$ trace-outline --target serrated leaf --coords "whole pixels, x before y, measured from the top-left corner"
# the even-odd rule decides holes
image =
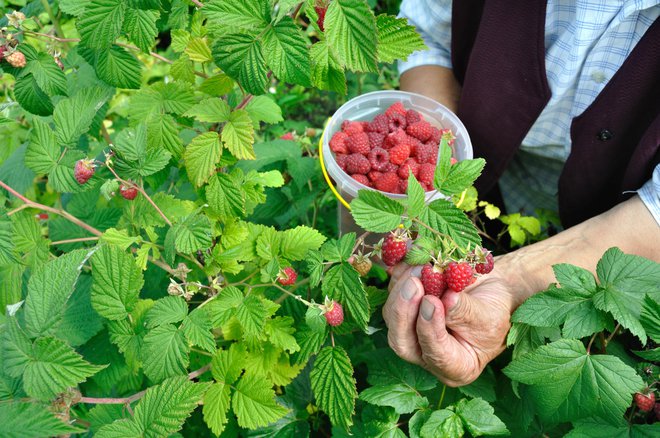
[[[36,403],[24,402],[13,402],[9,403],[5,402],[0,404],[0,422],[3,428],[3,436],[7,438],[40,438],[46,436],[57,436],[80,432],[83,430],[64,422],[49,411],[47,407]]]
[[[189,363],[189,347],[182,332],[169,323],[158,327],[150,331],[145,335],[143,349],[141,354],[143,365],[145,375],[154,381],[159,382],[169,377],[185,374]]]
[[[173,226],[168,232],[168,237],[171,233],[174,239],[174,244],[177,251],[186,254],[191,254],[197,251],[209,248],[212,244],[211,233],[211,224],[207,216],[202,215],[192,215],[187,217],[180,223]]]
[[[161,325],[177,323],[183,320],[188,315],[188,308],[187,304],[183,298],[179,296],[166,296],[156,301],[155,303],[147,313],[146,318],[146,324],[147,328],[153,328]]]
[[[213,96],[219,96],[227,94],[233,90],[235,86],[235,83],[230,77],[223,73],[219,73],[204,80],[204,81],[200,86],[200,91]]]
[[[443,234],[450,236],[462,248],[481,246],[481,240],[474,225],[461,209],[457,209],[451,202],[441,199],[432,202],[425,208],[420,216],[420,220],[433,229]],[[434,234],[425,228],[420,228],[419,234],[428,237],[434,237]]]
[[[450,166],[449,170],[444,178],[441,172],[436,171],[434,182],[434,186],[442,193],[449,196],[460,193],[472,185],[481,174],[485,165],[485,160],[478,158],[479,159],[464,160]],[[450,153],[448,149],[443,149],[446,153]]]
[[[171,153],[177,159],[182,155],[183,149],[183,141],[178,137],[179,131],[173,118],[169,115],[163,115],[159,117],[151,117],[147,122],[147,139],[149,148],[154,149],[161,146]]]
[[[81,43],[87,47],[98,49],[106,49],[112,45],[116,38],[120,35],[127,6],[127,2],[120,0],[91,0],[85,7],[83,14],[77,22],[77,28],[81,36]]]
[[[187,170],[190,180],[198,187],[204,184],[214,172],[217,164],[222,154],[222,145],[219,137],[217,133],[212,131],[201,134],[194,138],[186,148],[184,155]]]
[[[110,85],[120,88],[139,89],[141,85],[142,65],[133,54],[121,47],[113,46],[106,50],[96,53],[92,63],[100,79]]]
[[[118,320],[126,318],[137,302],[139,293],[144,283],[142,272],[131,255],[114,246],[107,245],[100,248],[91,258],[93,283],[92,290],[92,306],[102,316],[111,320]]]
[[[205,308],[197,308],[185,317],[181,325],[184,334],[189,343],[198,346],[204,350],[212,353],[216,351],[216,344],[214,336],[211,332],[212,328],[212,324]]]
[[[100,331],[103,327],[103,320],[93,308],[91,304],[91,288],[92,280],[90,275],[81,275],[78,280],[74,292],[68,300],[65,311],[59,324],[55,336],[65,341],[71,346],[76,347],[84,344]]]
[[[254,96],[245,108],[248,113],[255,124],[258,125],[259,122],[263,122],[271,124],[277,123],[283,121],[281,108],[270,96]]]
[[[61,319],[70,296],[73,292],[84,262],[89,255],[86,250],[78,250],[64,255],[48,263],[41,269],[32,275],[28,283],[28,292],[25,303],[25,313],[26,331],[33,337],[41,336],[54,333]]]
[[[123,30],[127,33],[130,40],[145,53],[149,53],[151,48],[154,44],[158,31],[156,23],[160,15],[159,11],[128,8],[125,15],[125,19],[123,23]]]
[[[54,338],[38,338],[33,345],[33,355],[27,365],[23,376],[26,393],[30,396],[40,400],[48,400],[71,386],[75,386],[105,367],[90,364],[71,348],[62,341]]]
[[[187,55],[184,54],[172,63],[170,69],[170,73],[174,79],[173,80],[186,82],[190,84],[194,84],[195,80],[195,70],[194,65]]]
[[[398,414],[406,414],[411,413],[418,409],[428,407],[428,399],[420,394],[411,387],[398,384],[389,384],[370,387],[361,392],[359,398],[364,401],[379,406],[392,406]]]
[[[236,316],[246,336],[255,337],[261,333],[264,327],[267,316],[267,312],[261,300],[253,295],[249,295],[243,299],[243,300],[236,310]]]
[[[349,358],[344,349],[338,346],[334,347],[328,346],[320,351],[315,361],[314,366],[310,374],[312,389],[319,408],[329,415],[332,424],[348,429],[353,423],[352,417],[355,409],[355,400],[357,396],[356,384],[353,374],[353,368]]]
[[[14,94],[17,102],[27,111],[33,114],[41,116],[48,116],[52,114],[54,107],[50,97],[40,88],[33,75],[27,74],[17,79],[14,85]]]
[[[227,35],[217,41],[213,47],[213,58],[215,62],[223,71],[236,80],[242,85],[246,92],[256,95],[264,94],[268,82],[266,62],[263,54],[263,50],[261,42],[253,36],[242,34]]]
[[[270,341],[275,347],[293,354],[300,349],[294,336],[295,330],[293,326],[295,320],[291,317],[287,316],[283,317],[280,316],[267,320],[264,331]]]
[[[213,383],[204,396],[204,403],[203,410],[204,420],[214,434],[221,435],[227,422],[227,413],[230,407],[230,387],[222,383]]]
[[[287,409],[275,402],[274,395],[274,391],[270,382],[263,377],[245,374],[236,386],[232,402],[233,410],[237,417],[239,426],[246,428],[253,429],[267,425],[286,415]]]
[[[310,86],[310,56],[305,37],[291,17],[283,17],[281,20],[267,28],[263,36],[263,42],[265,58],[267,63],[277,78],[285,82],[306,86]]]
[[[324,90],[334,91],[342,95],[346,94],[347,90],[346,81],[346,77],[343,68],[335,58],[328,45],[327,40],[315,42],[310,50],[311,66],[311,80],[313,85],[318,88]]]
[[[407,213],[409,218],[414,218],[420,215],[423,210],[424,206],[426,202],[424,189],[421,186],[417,179],[411,173],[408,178],[407,205]]]
[[[220,349],[214,355],[211,364],[211,369],[213,376],[216,381],[231,385],[238,379],[246,366],[246,350],[244,345],[239,343],[234,343],[226,350]]]
[[[632,313],[638,314],[639,305],[642,298],[637,291],[643,290],[656,300],[660,300],[660,263],[638,256],[629,254],[625,254],[618,248],[614,247],[607,250],[597,265],[597,275],[603,285],[610,285],[627,295],[631,300],[631,310],[637,310]]]
[[[39,52],[41,53],[26,53],[27,63],[23,70],[22,74],[31,73],[39,86],[44,92],[50,96],[59,95],[67,95],[66,79],[64,73],[55,62],[52,56],[47,53]],[[24,52],[28,45],[22,44],[21,43],[21,48]]]
[[[270,6],[266,0],[249,0],[238,2],[229,2],[222,0],[212,0],[204,4],[203,13],[217,28],[232,29],[241,29],[258,31],[264,28],[270,21]]]
[[[356,270],[346,263],[341,263],[330,268],[326,273],[322,283],[322,290],[324,294],[340,303],[344,308],[345,313],[350,316],[358,325],[362,330],[366,329],[370,315],[369,304],[365,289]]]
[[[475,437],[485,435],[491,436],[498,435],[508,435],[509,432],[505,424],[494,414],[494,410],[492,406],[484,400],[477,398],[468,401],[464,400],[459,401],[456,407],[456,411],[463,421],[465,426],[471,435]]]
[[[355,232],[345,233],[339,240],[329,240],[322,246],[321,251],[322,257],[329,261],[334,262],[347,261],[350,256],[352,255],[353,249],[356,243],[357,237]]]
[[[593,305],[598,309],[606,312],[610,312],[621,326],[627,329],[634,335],[638,337],[643,345],[646,344],[647,336],[643,326],[640,322],[638,316],[630,311],[630,297],[623,293],[619,290],[611,287],[607,287],[595,293],[593,297]],[[634,299],[641,300],[639,295]]]
[[[427,438],[463,437],[464,433],[464,429],[462,419],[454,412],[447,409],[433,411],[428,419],[421,428],[420,432],[422,437]]]
[[[63,146],[74,147],[78,141],[79,137],[88,131],[98,110],[102,108],[106,101],[111,97],[107,90],[97,87],[92,87],[83,89],[73,96],[59,101],[54,110],[53,119],[56,128],[55,133],[58,143]]]
[[[193,117],[200,122],[217,123],[221,123],[226,122],[229,118],[231,110],[227,102],[222,99],[216,98],[209,98],[203,100],[186,111],[184,115],[186,117]]]
[[[214,176],[212,176],[206,189],[206,198],[211,209],[222,219],[226,219],[237,217],[243,217],[245,214],[245,195],[240,186],[231,176],[223,173],[218,173]]]
[[[358,190],[358,197],[351,202],[351,213],[357,225],[366,230],[379,233],[389,232],[396,228],[401,222],[404,211],[404,206],[400,203],[378,192],[369,190]]]
[[[131,246],[140,242],[142,238],[135,236],[129,236],[127,230],[119,230],[115,228],[108,228],[103,234],[100,239],[101,241],[118,247],[124,250],[128,249]],[[108,187],[107,190],[114,191],[118,190],[118,186],[116,187]]]
[[[309,251],[315,251],[319,249],[326,239],[323,235],[314,229],[304,226],[299,226],[293,229],[285,230],[282,234],[280,244],[280,252],[281,256],[289,260],[295,261],[300,260],[304,260]]]
[[[378,38],[378,57],[380,62],[390,63],[400,59],[405,61],[410,54],[418,50],[423,50],[427,48],[424,42],[414,26],[408,24],[407,18],[399,18],[390,15],[382,14],[376,17],[376,23]]]
[[[359,72],[375,72],[377,68],[377,31],[375,17],[366,2],[362,0],[335,0],[329,4],[325,18],[325,33],[329,46],[334,50],[341,61],[348,69]]]
[[[608,422],[618,422],[628,407],[633,393],[643,386],[642,380],[633,369],[623,363],[619,358],[608,355],[589,355],[581,341],[563,339],[544,346],[513,361],[504,369],[504,373],[512,379],[531,386],[531,392],[535,397],[537,410],[543,419],[552,416],[560,421],[597,416]]]
[[[208,45],[208,41],[206,37],[192,37],[188,42],[185,52],[191,60],[202,63],[207,62],[213,60],[211,50]]]
[[[77,17],[83,13],[87,2],[79,0],[59,0],[58,4],[61,10],[66,13]]]
[[[254,132],[249,113],[245,110],[240,109],[232,112],[222,130],[222,141],[224,145],[232,154],[235,158],[250,160],[256,158],[253,147],[254,137]]]
[[[2,334],[2,359],[3,371],[9,376],[17,378],[22,376],[26,366],[28,364],[33,353],[32,343],[28,339],[27,335],[19,325],[16,317],[7,317]]]
[[[649,296],[645,296],[644,300],[642,303],[642,309],[640,313],[640,322],[645,330],[647,335],[656,342],[660,344],[660,304]]]
[[[129,119],[137,121],[149,121],[154,117],[160,117],[166,113],[170,113],[179,115],[184,113],[193,106],[196,102],[195,96],[190,86],[179,82],[172,82],[168,83],[158,82],[151,86],[143,88],[131,96],[129,107]],[[175,131],[178,133],[178,126]]]

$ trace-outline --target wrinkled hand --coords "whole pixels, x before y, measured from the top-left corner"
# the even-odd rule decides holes
[[[509,320],[513,307],[513,302],[507,281],[497,272],[497,268],[461,293],[447,291],[440,299],[433,296],[425,296],[420,277],[421,267],[413,267],[402,263],[392,268],[389,297],[383,308],[383,316],[388,327],[388,340],[391,347],[402,359],[424,367],[449,386],[462,386],[474,381],[481,373],[487,364],[505,349],[505,339],[510,326]]]

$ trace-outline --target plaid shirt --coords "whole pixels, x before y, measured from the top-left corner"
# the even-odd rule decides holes
[[[552,97],[522,142],[520,155],[503,176],[501,185],[504,192],[514,191],[513,196],[505,199],[509,212],[525,209],[540,199],[556,199],[540,207],[556,209],[557,182],[562,163],[569,155],[571,146],[570,129],[572,119],[580,114],[590,105],[623,63],[641,37],[660,14],[660,0],[548,0],[545,25],[546,73]],[[398,64],[400,73],[419,65],[436,65],[451,68],[451,0],[402,0],[400,16],[408,18],[409,22],[417,27],[429,49],[416,52]],[[655,169],[652,177],[638,193],[660,226],[660,164]]]

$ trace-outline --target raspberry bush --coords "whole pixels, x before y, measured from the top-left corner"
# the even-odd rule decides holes
[[[0,67],[5,98],[0,115],[0,303],[0,421],[4,435],[34,437],[68,435],[112,437],[181,435],[185,436],[393,436],[528,435],[601,430],[606,434],[648,433],[658,410],[638,410],[633,394],[655,394],[658,380],[659,267],[649,261],[610,249],[598,266],[598,279],[579,267],[555,266],[558,284],[529,300],[514,315],[508,351],[474,383],[461,388],[445,388],[427,371],[398,359],[389,348],[380,308],[387,298],[387,274],[376,262],[394,256],[439,275],[427,281],[436,295],[448,284],[443,272],[452,263],[465,265],[462,283],[490,273],[493,263],[475,225],[499,215],[490,204],[480,203],[471,185],[483,170],[483,159],[453,163],[447,137],[441,145],[439,166],[404,164],[408,199],[400,203],[374,191],[362,191],[352,203],[353,218],[366,232],[336,238],[335,201],[323,183],[316,148],[324,121],[346,97],[394,85],[389,64],[424,46],[411,25],[365,0],[294,1],[288,0],[35,0],[12,3],[23,9],[7,13],[0,24]],[[374,121],[378,130],[343,148],[363,151],[383,143],[392,123],[419,137],[433,136],[418,114],[393,107],[394,116]],[[537,230],[519,215],[500,218],[512,236]],[[426,202],[425,190],[431,187],[449,197]],[[369,232],[384,238],[376,245],[366,244]],[[432,161],[437,150],[419,151]]]

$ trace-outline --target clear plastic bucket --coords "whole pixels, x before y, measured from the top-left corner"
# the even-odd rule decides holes
[[[341,129],[341,125],[344,120],[359,121],[371,121],[377,115],[384,112],[388,107],[397,102],[401,102],[406,109],[413,109],[417,111],[430,123],[440,129],[450,129],[456,138],[453,145],[454,157],[459,161],[473,158],[473,149],[467,130],[457,116],[447,108],[434,100],[418,94],[400,91],[376,91],[359,96],[347,102],[338,109],[328,123],[323,133],[322,149],[324,164],[328,174],[335,182],[338,193],[348,203],[357,196],[357,192],[362,189],[375,190],[362,184],[355,180],[338,166],[330,149],[329,142],[333,135]],[[340,202],[339,211],[339,227],[340,235],[353,231],[360,235],[363,231],[355,224],[349,211]],[[428,191],[427,196],[427,203],[444,196],[436,191]],[[385,196],[395,199],[405,199],[407,195],[382,192]]]

